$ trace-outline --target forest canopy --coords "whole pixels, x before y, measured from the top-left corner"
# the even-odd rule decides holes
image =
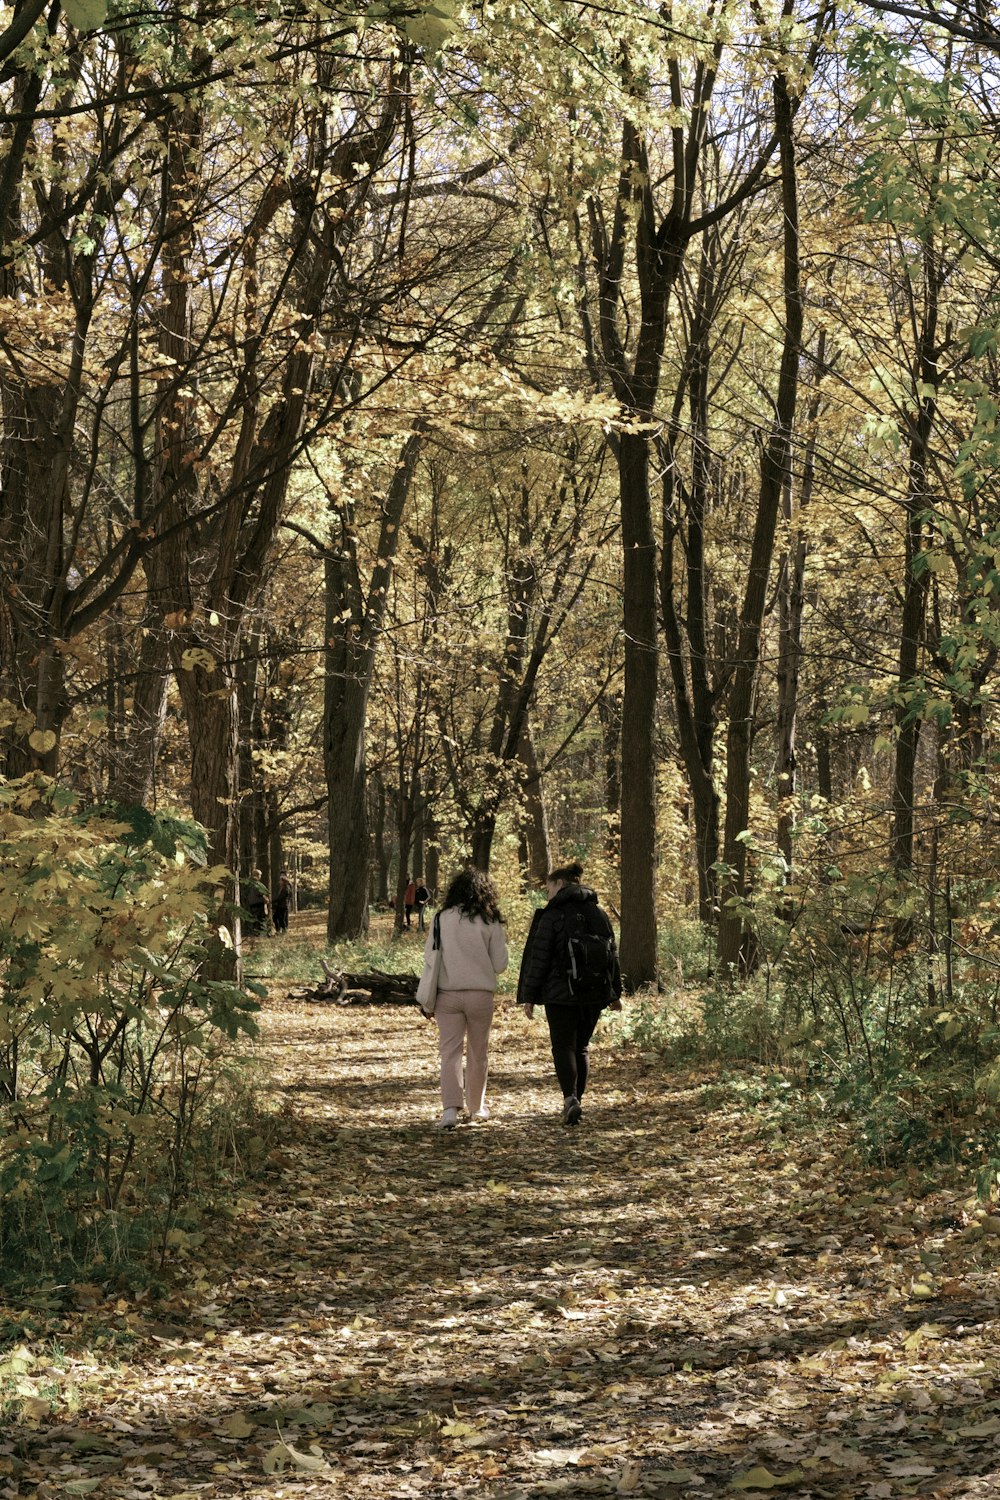
[[[951,989],[959,951],[992,983],[986,947],[996,924],[995,783],[998,614],[998,33],[981,11],[908,5],[525,3],[235,6],[20,0],[0,17],[0,770],[19,796],[47,807],[53,783],[86,808],[193,818],[205,831],[208,866],[229,871],[220,912],[238,951],[240,882],[293,868],[301,899],[327,904],[330,941],[363,935],[373,903],[397,908],[408,872],[430,884],[463,859],[494,870],[506,891],[531,888],[558,858],[584,855],[620,919],[623,964],[632,988],[657,981],[663,922],[688,915],[706,927],[724,973],[747,974],[780,950],[812,964],[831,942],[874,931],[890,952],[922,954],[931,1004]]]

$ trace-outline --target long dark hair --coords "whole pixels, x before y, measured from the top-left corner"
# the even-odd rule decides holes
[[[465,915],[470,917],[481,916],[485,922],[504,922],[498,903],[498,895],[492,879],[483,871],[472,869],[461,872],[452,879],[441,907],[441,911],[456,907]]]
[[[584,873],[584,867],[578,862],[573,862],[565,866],[550,871],[546,878],[547,882],[561,881],[572,884],[579,883]]]

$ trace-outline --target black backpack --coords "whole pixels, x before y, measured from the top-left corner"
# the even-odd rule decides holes
[[[613,981],[616,963],[616,943],[605,914],[594,903],[574,904],[574,909],[563,912],[567,988],[573,999],[582,1003],[605,1004],[614,997]]]

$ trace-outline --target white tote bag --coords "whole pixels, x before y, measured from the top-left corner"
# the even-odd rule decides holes
[[[427,1017],[433,1016],[436,1005],[442,956],[440,926],[440,915],[436,913],[432,925],[432,952],[430,958],[426,960],[416,991],[416,1002]]]

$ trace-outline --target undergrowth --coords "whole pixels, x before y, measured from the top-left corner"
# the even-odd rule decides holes
[[[368,937],[331,946],[326,939],[325,913],[310,910],[294,914],[288,934],[254,939],[245,945],[245,968],[247,976],[264,984],[280,981],[292,985],[318,983],[323,977],[323,961],[330,969],[355,973],[378,971],[388,973],[417,974],[421,971],[427,932],[414,927],[394,935],[392,916],[381,912],[372,913]],[[512,921],[507,931],[509,957],[508,968],[498,978],[498,993],[508,995],[515,991],[523,944]]]
[[[657,1055],[667,1067],[710,1063],[727,1085],[745,1090],[747,1074],[768,1080],[761,1096],[770,1110],[817,1113],[848,1124],[856,1150],[868,1162],[884,1166],[936,1162],[962,1163],[981,1172],[993,1161],[1000,1171],[1000,1132],[996,1120],[1000,1086],[1000,1029],[995,966],[977,954],[961,965],[950,964],[945,988],[940,964],[931,964],[917,934],[898,952],[891,933],[847,930],[829,921],[821,931],[803,922],[801,932],[782,931],[780,947],[762,948],[756,971],[741,983],[706,977],[704,930],[673,930],[660,949],[678,955],[661,991],[644,990],[631,998],[613,1033],[619,1041]]]
[[[215,1207],[250,1168],[265,1131],[253,1058],[259,992],[220,976],[218,928],[209,913],[220,872],[207,869],[199,855],[200,829],[175,818],[105,816],[77,808],[70,793],[32,777],[0,788],[0,1138],[0,1278],[9,1286],[82,1278],[127,1285],[155,1272],[194,1233],[205,1206]]]

